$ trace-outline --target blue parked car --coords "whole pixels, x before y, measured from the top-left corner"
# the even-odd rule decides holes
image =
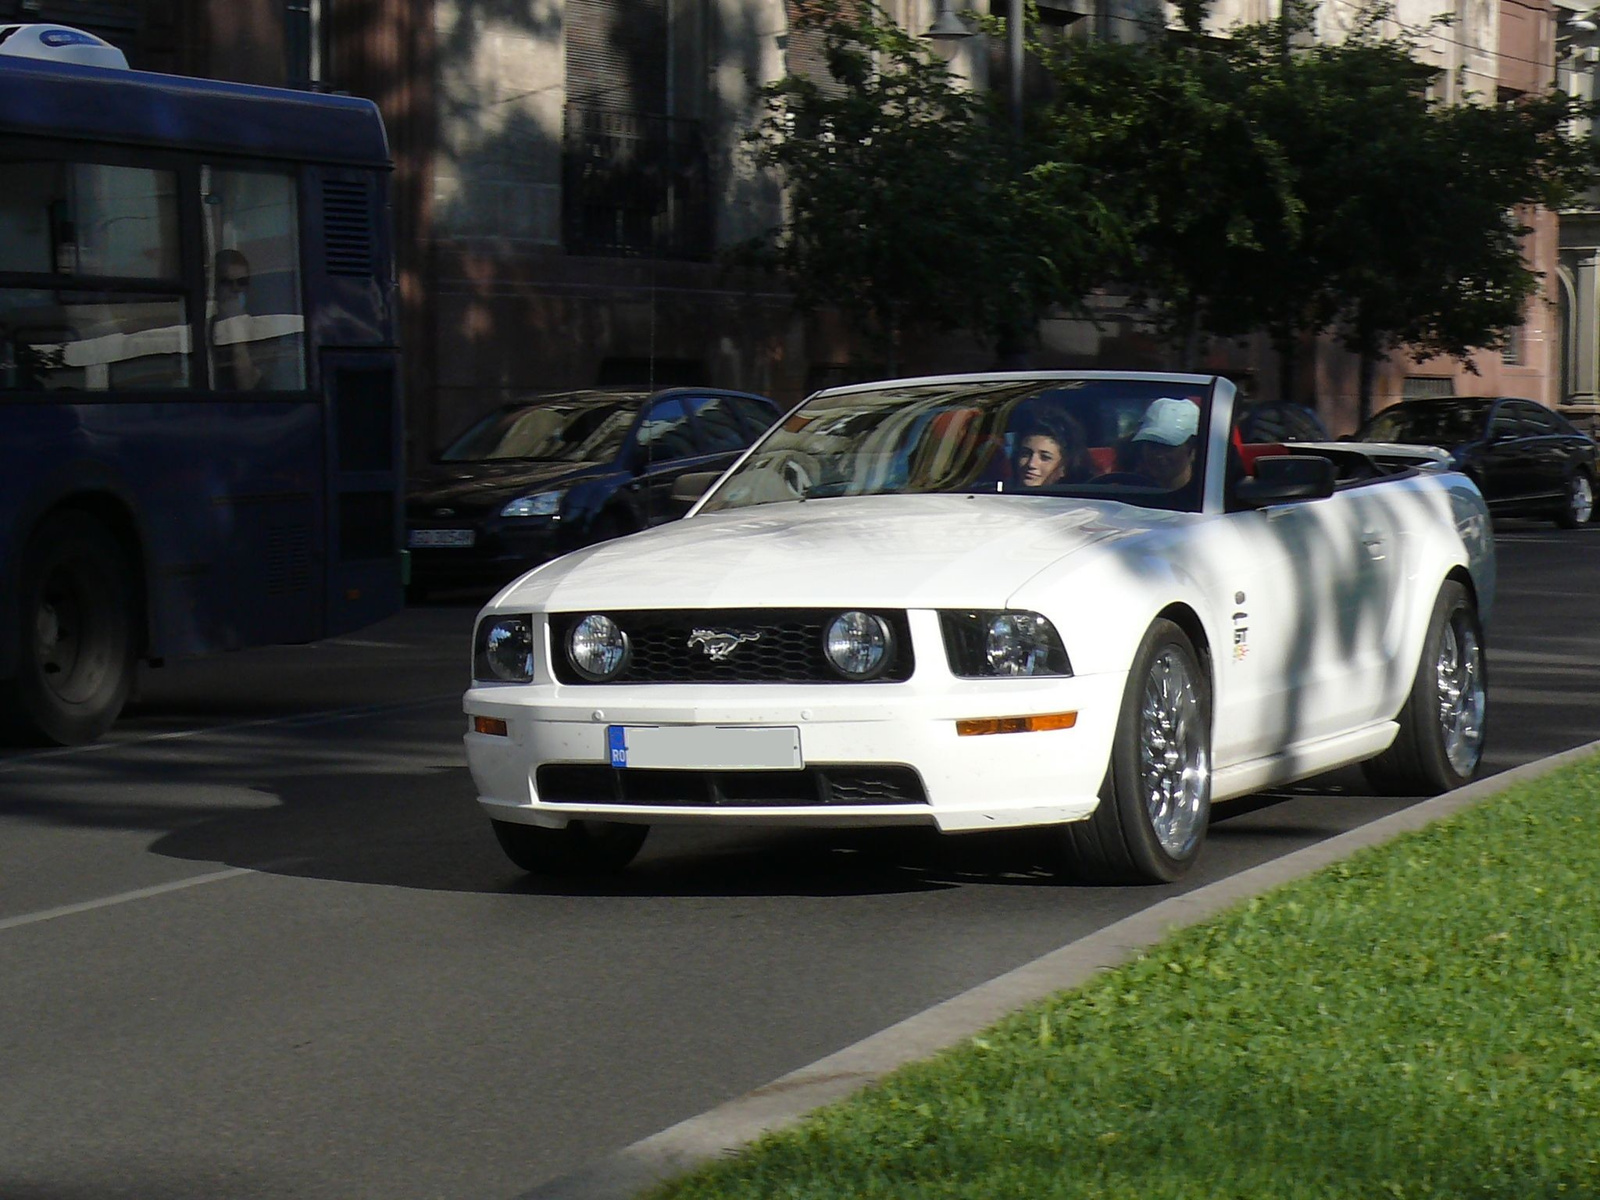
[[[438,588],[500,586],[532,567],[566,552],[681,517],[690,503],[671,495],[680,476],[724,470],[781,416],[778,404],[766,397],[718,389],[673,388],[657,391],[586,390],[551,394],[504,406],[473,424],[409,481],[406,508],[413,598]]]

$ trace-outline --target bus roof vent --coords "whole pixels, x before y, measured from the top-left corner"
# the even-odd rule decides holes
[[[369,186],[366,181],[324,179],[322,193],[327,273],[336,276],[370,276],[374,269],[373,227]]]
[[[7,56],[53,61],[106,68],[127,69],[128,63],[123,51],[95,35],[69,26],[43,23],[0,25],[0,60]]]

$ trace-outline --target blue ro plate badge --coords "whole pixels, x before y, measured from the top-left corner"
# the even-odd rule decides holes
[[[607,742],[610,765],[615,768],[742,769],[800,769],[803,765],[798,727],[691,726],[627,726],[611,725],[607,727]]]

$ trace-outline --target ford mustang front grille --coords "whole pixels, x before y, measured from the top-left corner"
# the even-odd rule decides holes
[[[602,764],[547,764],[536,769],[536,786],[540,799],[546,803],[681,806],[814,806],[926,804],[926,796],[920,777],[911,767],[863,765],[812,766],[801,770],[739,770],[615,769]]]
[[[607,683],[848,683],[830,664],[823,651],[824,630],[845,608],[826,609],[777,609],[606,611],[628,638],[628,659],[621,672]],[[914,664],[909,627],[904,610],[869,610],[886,621],[893,635],[892,660],[872,682],[902,682],[911,677]],[[567,639],[574,625],[589,613],[551,614],[552,666],[557,680],[565,684],[588,684],[573,668],[567,656]]]

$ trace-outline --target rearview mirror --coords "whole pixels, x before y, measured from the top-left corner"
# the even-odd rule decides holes
[[[670,495],[673,501],[691,503],[697,501],[720,476],[720,471],[690,473],[679,476],[675,481]]]
[[[1329,458],[1311,455],[1283,455],[1258,458],[1255,463],[1255,476],[1241,479],[1235,491],[1240,504],[1254,508],[1296,500],[1324,498],[1333,495],[1335,482],[1334,464]]]

